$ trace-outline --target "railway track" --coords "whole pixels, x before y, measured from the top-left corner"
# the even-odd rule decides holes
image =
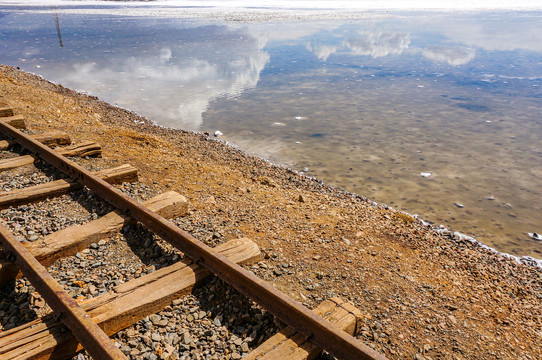
[[[188,292],[210,274],[214,274],[281,320],[288,326],[247,354],[245,359],[314,359],[323,349],[341,359],[385,359],[385,357],[354,338],[360,314],[353,306],[337,298],[327,300],[311,311],[245,269],[241,265],[255,262],[260,254],[258,246],[247,238],[233,240],[212,248],[197,239],[168,220],[186,214],[188,205],[185,197],[169,191],[140,204],[113,185],[137,180],[137,170],[129,165],[93,172],[87,170],[67,157],[101,156],[101,145],[89,141],[72,145],[68,134],[60,132],[30,135],[25,134],[26,121],[6,104],[0,104],[0,150],[9,151],[15,146],[21,146],[28,155],[10,155],[0,161],[0,171],[12,171],[23,166],[49,164],[65,174],[66,178],[0,193],[0,209],[12,206],[19,206],[68,193],[84,187],[113,206],[115,210],[82,225],[72,226],[49,234],[32,242],[20,242],[5,225],[0,224],[0,244],[3,253],[0,257],[0,286],[5,286],[22,273],[38,291],[54,313],[45,315],[23,325],[0,332],[0,359],[12,359],[71,358],[84,348],[94,359],[126,359],[126,354],[117,347],[109,337],[148,316],[157,313]],[[117,285],[111,291],[89,299],[74,300],[45,268],[58,259],[76,254],[136,221],[170,244],[184,255],[179,261],[153,272]]]

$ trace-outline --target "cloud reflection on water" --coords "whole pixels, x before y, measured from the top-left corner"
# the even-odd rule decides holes
[[[482,49],[488,51],[503,51],[524,50],[534,52],[542,52],[542,33],[540,30],[540,24],[527,18],[521,19],[498,21],[487,21],[478,23],[470,21],[454,21],[431,23],[426,25],[437,28],[439,32],[449,40],[467,47]]]
[[[236,97],[245,90],[256,86],[260,78],[260,74],[269,60],[269,54],[259,49],[254,38],[236,45],[236,51],[231,51],[232,41],[227,41],[219,48],[215,47],[216,56],[208,57],[201,57],[189,50],[176,48],[174,43],[169,47],[164,47],[156,53],[136,54],[127,58],[117,59],[96,59],[91,62],[73,64],[63,75],[63,81],[74,87],[94,93],[100,93],[102,97],[121,105],[141,112],[165,125],[194,130],[198,130],[202,122],[202,115],[214,99],[221,97]]]
[[[354,55],[367,55],[376,58],[392,55],[398,55],[408,48],[410,43],[410,35],[406,33],[396,33],[376,32],[374,33],[360,33],[358,37],[349,39],[345,41],[346,47],[350,49]]]
[[[309,41],[306,46],[307,50],[313,53],[321,60],[325,62],[331,55],[340,53],[343,54],[357,56],[369,56],[374,59],[391,55],[399,55],[409,47],[411,41],[409,33],[372,32],[366,32],[360,31],[353,36],[341,35],[343,36],[336,36],[333,40],[335,44],[320,44]]]
[[[27,64],[39,68],[42,75],[69,86],[95,94],[106,100],[139,112],[165,125],[200,131],[203,114],[215,99],[236,97],[245,91],[256,87],[265,68],[272,61],[269,47],[301,45],[321,61],[326,62],[335,55],[355,57],[345,60],[362,64],[371,60],[373,65],[386,57],[406,54],[422,56],[438,64],[445,64],[457,67],[472,62],[481,51],[508,51],[514,49],[542,52],[542,32],[538,31],[539,25],[526,18],[518,18],[503,25],[498,21],[474,21],[470,18],[452,18],[448,16],[422,17],[415,23],[402,19],[367,19],[358,23],[343,23],[339,21],[206,25],[196,22],[177,22],[164,19],[163,25],[158,18],[117,21],[104,19],[105,15],[81,23],[77,15],[69,18],[65,15],[61,17],[66,47],[58,60],[52,49],[26,43],[16,56]],[[18,29],[30,39],[34,33],[43,34],[43,27],[52,25],[51,20],[38,13],[28,17],[4,16],[1,27],[12,32]],[[398,58],[385,65],[393,67],[413,59]],[[43,59],[50,60],[51,64],[44,64]],[[13,50],[18,47],[6,45]]]
[[[336,53],[340,48],[337,46],[324,45],[316,46],[313,48],[309,42],[306,47],[309,51],[313,52],[318,58],[319,59],[325,62],[331,55]]]
[[[423,55],[427,58],[434,61],[439,62],[445,62],[453,66],[457,66],[466,64],[475,58],[476,52],[475,50],[469,48],[455,47],[450,47],[430,46],[422,51]]]

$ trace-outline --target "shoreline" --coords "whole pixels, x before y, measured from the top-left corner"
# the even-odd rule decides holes
[[[447,345],[454,339],[458,341],[467,357],[478,357],[491,351],[518,358],[542,355],[542,318],[533,315],[542,314],[542,267],[529,264],[527,259],[521,264],[505,255],[499,255],[465,237],[424,225],[422,221],[356,194],[349,193],[254,156],[202,134],[162,127],[132,112],[110,105],[96,98],[52,83],[40,77],[0,65],[0,94],[21,114],[25,115],[32,131],[62,128],[76,139],[91,138],[104,145],[104,164],[128,162],[141,170],[140,182],[175,190],[189,198],[193,212],[189,221],[194,233],[206,234],[211,229],[211,239],[226,240],[240,235],[252,238],[270,257],[254,271],[273,285],[312,307],[331,294],[344,294],[367,313],[366,328],[359,337],[393,359],[416,353],[424,341],[433,343],[426,355],[453,359],[456,352]],[[430,331],[420,317],[436,320]],[[379,332],[377,323],[384,325],[383,337],[372,335]],[[515,338],[509,341],[502,336],[510,331]],[[508,322],[503,322],[499,311],[503,311]]]
[[[379,203],[366,196],[345,190],[330,184],[328,184],[318,178],[309,176],[299,171],[290,168],[286,165],[280,164],[252,154],[247,154],[247,156],[253,156],[276,167],[282,168],[299,176],[315,181],[336,191],[344,193],[355,198],[360,199],[383,209],[389,209],[406,215],[411,217],[420,224],[435,232],[437,234],[449,237],[451,241],[467,241],[477,246],[481,249],[488,250],[495,254],[509,259],[513,259],[520,264],[537,267],[542,269],[542,257],[541,259],[526,255],[516,255],[498,250],[478,240],[474,237],[456,230],[451,230],[443,225],[434,225],[430,222],[424,219],[422,215],[416,214],[412,214],[408,212],[383,203]],[[235,144],[228,141],[215,138],[210,138],[210,140],[220,142],[227,146],[245,153],[240,147]],[[169,128],[149,120],[153,125],[167,129]],[[187,131],[201,136],[203,133],[195,131]]]
[[[474,237],[457,230],[450,230],[445,225],[439,224],[434,224],[424,219],[423,215],[410,213],[393,207],[383,203],[379,203],[364,195],[348,191],[327,183],[320,179],[303,174],[282,164],[277,163],[256,155],[247,153],[234,143],[209,135],[207,140],[216,141],[224,145],[249,157],[253,157],[265,162],[275,167],[278,167],[302,177],[309,179],[337,191],[369,203],[376,206],[406,214],[412,217],[420,224],[435,232],[437,234],[449,237],[451,241],[467,241],[477,246],[481,249],[488,250],[495,254],[509,259],[513,259],[521,264],[538,267],[542,269],[542,258],[537,258],[527,255],[516,255],[498,250],[478,240]],[[180,129],[175,129],[158,123],[141,115],[134,111],[117,105],[112,105],[103,100],[98,97],[83,91],[68,89],[76,94],[94,98],[103,103],[117,108],[132,114],[151,125],[166,130],[179,131],[193,134],[196,136],[205,136],[203,132]],[[46,79],[35,73],[23,71],[42,80],[63,88],[63,85]],[[136,121],[135,125],[140,125]],[[6,65],[0,64],[0,67]]]
[[[542,257],[541,259],[526,255],[516,255],[498,250],[478,240],[474,237],[456,230],[451,230],[443,225],[434,225],[430,222],[424,219],[422,215],[416,214],[412,214],[408,212],[383,203],[379,203],[366,196],[345,190],[333,185],[326,183],[316,177],[312,177],[307,175],[302,172],[292,169],[285,165],[271,161],[253,154],[247,154],[247,156],[253,156],[272,165],[272,166],[282,168],[299,176],[315,181],[336,191],[344,193],[355,198],[360,199],[383,209],[389,209],[406,215],[411,217],[420,224],[432,230],[437,234],[449,237],[451,241],[467,241],[477,246],[481,249],[488,250],[495,254],[509,259],[513,259],[520,264],[537,267],[542,269]],[[210,138],[210,140],[220,142],[227,146],[246,154],[240,147],[235,144],[228,141],[215,138]],[[149,120],[153,125],[167,129],[169,128]],[[195,131],[187,131],[201,136],[203,133]]]

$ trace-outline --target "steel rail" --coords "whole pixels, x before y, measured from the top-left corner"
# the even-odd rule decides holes
[[[9,260],[15,263],[53,310],[58,315],[60,319],[72,332],[85,349],[94,359],[115,360],[128,360],[125,356],[115,345],[112,341],[92,319],[75,301],[49,273],[10,232],[5,225],[0,224],[0,245],[3,251],[7,256]]]
[[[117,208],[140,222],[153,232],[183,252],[196,263],[207,268],[240,292],[263,307],[283,322],[304,336],[311,342],[324,349],[340,359],[371,360],[383,360],[387,358],[355,338],[336,328],[329,322],[245,269],[229,260],[175,225],[140,204],[111,185],[100,179],[80,166],[14,128],[8,124],[0,123],[0,130],[5,134],[61,171],[83,184]]]

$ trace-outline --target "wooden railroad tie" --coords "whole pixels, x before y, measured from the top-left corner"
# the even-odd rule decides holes
[[[13,109],[5,102],[0,100],[0,121],[5,122],[18,129],[26,129],[26,125],[24,116],[20,115],[15,115]]]
[[[115,210],[98,219],[89,222],[85,224],[72,226],[48,235],[34,242],[27,242],[23,243],[26,249],[43,265],[48,266],[58,259],[67,256],[72,255],[83,249],[88,247],[91,243],[96,242],[107,237],[117,231],[121,230],[125,226],[136,222],[128,216],[122,214],[120,210]],[[188,203],[185,197],[173,191],[169,191],[153,198],[143,203],[144,206],[166,218],[173,218],[186,215],[188,211]],[[15,265],[4,258],[0,258],[0,288],[19,274],[19,270]]]
[[[19,156],[12,158],[4,159],[0,160],[0,172],[13,169],[27,165],[33,164],[35,160],[36,159],[32,156],[28,155],[23,155],[25,156]]]
[[[0,117],[9,117],[14,116],[14,113],[12,108],[7,106],[6,104],[0,104]]]
[[[102,149],[100,145],[94,142],[90,141],[85,141],[80,143],[61,148],[54,149],[61,154],[68,157],[72,156],[73,157],[84,157],[88,156],[97,157],[101,157],[102,153]]]
[[[0,121],[7,123],[16,128],[22,130],[26,129],[26,124],[24,116],[21,115],[3,116],[0,115]]]
[[[72,179],[62,179],[11,191],[0,193],[0,209],[4,209],[14,205],[20,205],[43,199],[61,195],[84,187],[80,183]],[[94,173],[99,177],[111,184],[118,184],[124,182],[133,182],[138,181],[138,176],[137,169],[129,164],[125,164],[114,168],[102,170]]]
[[[51,131],[53,132],[48,132],[40,134],[34,135],[29,135],[34,139],[42,143],[47,146],[54,147],[62,145],[70,145],[72,141],[68,134],[64,132],[60,131]],[[11,146],[16,143],[11,141],[6,140],[2,140],[0,143],[0,150],[7,150]]]
[[[64,156],[74,156],[78,157],[93,156],[100,157],[102,150],[100,145],[93,142],[88,141],[83,143],[60,148],[54,148],[57,152]],[[12,158],[4,159],[0,160],[0,171],[4,171],[32,164],[35,162],[36,158],[31,155],[24,155]]]
[[[310,342],[302,335],[296,332],[292,328],[287,327],[282,330],[270,338],[243,358],[245,360],[271,360],[280,359],[297,360],[314,359],[319,356],[322,350]],[[312,311],[323,317],[339,329],[346,332],[351,335],[356,335],[355,333],[362,315],[360,311],[351,304],[343,301],[336,297],[325,301]]]
[[[112,292],[81,302],[80,305],[103,330],[106,334],[110,336],[144,318],[161,310],[170,304],[174,300],[188,294],[194,286],[206,278],[211,272],[205,268],[195,264],[186,258],[177,263],[136,279],[129,281],[114,288]],[[52,314],[18,327],[0,333],[0,358],[11,359],[33,359],[38,358],[61,359],[67,359],[75,355],[82,347],[70,332],[66,332],[60,321]],[[243,238],[230,241],[213,248],[219,253],[236,263],[243,264],[252,264],[261,258],[259,247],[249,239]]]

